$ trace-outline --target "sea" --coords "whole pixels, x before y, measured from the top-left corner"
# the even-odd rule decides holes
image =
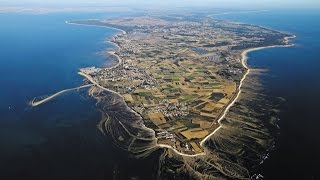
[[[0,122],[0,179],[138,179],[154,179],[154,173],[156,169],[154,158],[138,159],[132,159],[125,153],[114,147],[110,139],[103,137],[96,127],[102,115],[96,108],[94,99],[88,97],[85,89],[64,94],[38,107],[30,107],[29,102],[35,98],[45,97],[58,91],[83,85],[83,78],[77,74],[79,68],[91,66],[109,66],[115,63],[113,59],[103,55],[103,50],[114,47],[105,40],[118,32],[112,29],[100,27],[71,25],[65,23],[66,20],[100,18],[116,16],[125,16],[129,14],[105,13],[101,14],[87,13],[54,13],[44,14],[0,13],[0,20]],[[296,46],[288,48],[276,48],[250,52],[248,62],[250,67],[269,69],[260,77],[267,94],[273,97],[281,97],[285,100],[280,109],[279,122],[280,132],[276,139],[276,146],[270,153],[268,159],[254,171],[267,179],[320,179],[318,171],[320,159],[320,120],[318,114],[320,95],[320,61],[319,57],[320,47],[320,10],[273,10],[250,13],[232,13],[215,16],[215,18],[258,25],[282,31],[291,33],[297,36],[292,42]]]
[[[319,169],[320,155],[320,119],[318,114],[320,106],[320,60],[319,56],[320,48],[320,25],[318,21],[320,18],[320,11],[316,9],[297,9],[285,10],[272,10],[250,13],[232,13],[225,15],[215,16],[216,18],[226,20],[257,25],[293,34],[297,36],[292,42],[296,46],[288,48],[281,48],[265,49],[249,53],[248,66],[254,68],[262,68],[269,71],[260,77],[262,83],[267,94],[272,97],[280,97],[286,100],[281,105],[278,124],[280,128],[279,135],[276,140],[276,145],[273,151],[269,154],[269,158],[260,166],[259,172],[266,179],[320,179]]]

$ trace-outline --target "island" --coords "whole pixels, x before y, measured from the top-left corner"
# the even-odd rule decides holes
[[[87,20],[67,21],[71,24],[102,26],[118,29],[122,32],[109,40],[118,48],[108,53],[118,60],[118,64],[110,68],[90,67],[80,69],[80,74],[86,77],[88,82],[101,88],[120,95],[131,109],[142,117],[144,125],[154,131],[159,146],[172,148],[180,154],[193,156],[204,153],[203,142],[220,128],[219,121],[224,118],[229,108],[235,103],[241,92],[241,85],[249,71],[246,62],[246,53],[257,48],[280,46],[289,46],[288,40],[293,35],[258,26],[212,19],[208,17],[191,18],[187,16],[176,17],[158,16],[136,16],[138,17],[103,19],[105,20]]]

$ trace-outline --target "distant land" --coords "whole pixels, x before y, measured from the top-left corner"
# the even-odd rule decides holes
[[[121,6],[87,6],[63,7],[33,7],[15,6],[4,6],[0,7],[0,13],[22,13],[41,14],[54,13],[73,12],[83,12],[83,13],[87,12],[91,13],[114,12],[130,12],[131,10],[130,8]]]

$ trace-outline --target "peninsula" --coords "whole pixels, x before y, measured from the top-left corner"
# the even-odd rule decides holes
[[[204,153],[203,142],[220,126],[219,121],[224,118],[228,110],[236,101],[240,94],[243,81],[249,72],[246,62],[246,53],[255,48],[279,46],[287,46],[290,35],[288,34],[253,25],[228,22],[213,19],[208,17],[194,18],[182,16],[180,17],[142,16],[140,17],[118,18],[103,20],[93,20],[67,21],[73,24],[104,26],[112,28],[121,29],[122,33],[114,36],[110,41],[116,44],[118,50],[108,53],[118,59],[119,63],[111,68],[82,68],[80,74],[86,77],[89,82],[103,89],[111,91],[123,97],[127,105],[142,117],[145,125],[155,131],[158,145],[171,147],[179,153],[189,155],[195,155]]]

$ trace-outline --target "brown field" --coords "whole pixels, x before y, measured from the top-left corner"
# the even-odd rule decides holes
[[[181,134],[189,140],[194,139],[201,139],[207,136],[210,133],[206,130],[205,130],[197,128],[198,129],[189,129],[185,131],[181,132]]]
[[[148,116],[153,123],[158,126],[158,125],[166,123],[166,121],[164,115],[160,112],[158,113],[149,113]]]

